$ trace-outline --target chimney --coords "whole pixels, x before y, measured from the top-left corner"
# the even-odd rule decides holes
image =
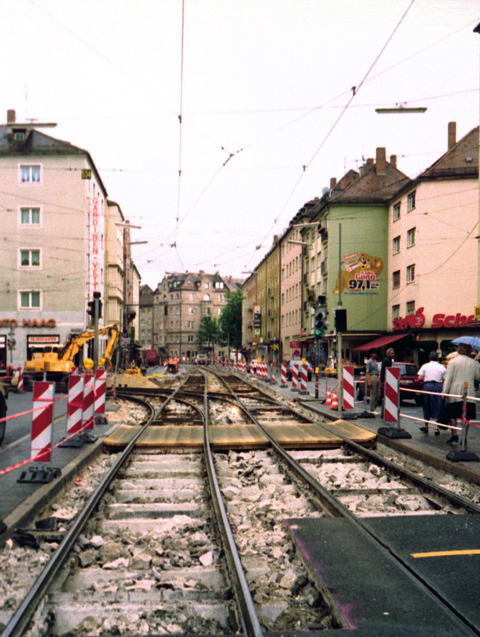
[[[335,187],[337,183],[337,179],[334,177],[330,179],[330,190],[333,190]]]
[[[374,159],[372,158],[368,158],[367,161],[367,165],[372,166],[374,165]]]
[[[383,147],[378,147],[376,150],[376,164],[375,166],[377,175],[386,175],[386,149]]]
[[[449,122],[448,125],[448,150],[450,150],[456,143],[456,122]]]
[[[11,109],[7,110],[7,124],[11,124],[16,122],[16,114],[15,110]]]
[[[393,154],[393,155],[390,156],[390,163],[392,167],[397,168],[397,156]]]

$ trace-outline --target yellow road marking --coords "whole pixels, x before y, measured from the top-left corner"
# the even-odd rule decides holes
[[[449,556],[470,555],[475,555],[480,554],[480,549],[473,549],[471,550],[463,550],[445,551],[431,552],[410,554],[414,558],[439,557]]]

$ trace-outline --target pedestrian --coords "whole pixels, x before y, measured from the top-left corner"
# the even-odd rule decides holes
[[[369,352],[369,358],[366,364],[366,378],[367,386],[370,391],[370,412],[375,412],[375,410],[380,401],[380,390],[379,367],[377,360],[377,350],[373,347]]]
[[[478,362],[469,357],[472,350],[471,345],[460,343],[457,350],[458,356],[450,360],[445,377],[444,392],[446,394],[463,395],[465,384],[467,384],[467,396],[475,396],[475,384],[480,381],[480,370]],[[451,437],[446,443],[451,444],[458,442],[459,437],[456,432],[457,418],[462,417],[463,411],[463,400],[459,400],[456,396],[447,396],[447,413],[450,419]],[[467,402],[467,408],[466,419],[469,421],[476,419],[476,407],[474,402]],[[466,422],[465,440],[467,436],[469,426]]]
[[[423,412],[425,423],[424,427],[420,427],[420,431],[428,434],[429,428],[429,422],[431,418],[436,421],[435,432],[436,436],[440,434],[438,423],[438,418],[442,402],[442,395],[443,382],[446,372],[446,368],[438,362],[438,355],[436,351],[431,351],[429,357],[429,363],[424,364],[418,372],[418,377],[424,381],[423,388],[425,392],[430,392],[423,395]]]
[[[393,348],[389,348],[386,352],[386,356],[383,360],[381,365],[380,380],[383,384],[385,382],[386,368],[391,367],[394,361],[395,352]]]

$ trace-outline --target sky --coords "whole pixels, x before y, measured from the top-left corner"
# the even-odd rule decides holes
[[[132,241],[149,241],[131,248],[143,282],[155,288],[166,272],[203,271],[246,278],[272,246],[274,234],[281,234],[298,210],[351,168],[356,169],[380,147],[397,156],[397,167],[413,178],[447,151],[447,122],[457,121],[457,140],[479,124],[480,36],[472,31],[480,21],[480,6],[477,0],[133,0],[0,0],[3,27],[0,50],[3,61],[0,117],[5,123],[7,108],[16,109],[18,121],[57,122],[57,128],[43,131],[89,151],[111,198],[119,204],[127,220],[141,228],[132,230]],[[428,107],[424,114],[378,115],[374,108],[400,105]]]

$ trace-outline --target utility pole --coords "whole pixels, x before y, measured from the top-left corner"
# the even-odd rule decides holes
[[[101,303],[100,299],[101,293],[97,291],[93,293],[94,301],[94,368],[94,372],[98,369],[99,352],[99,320],[101,309]]]
[[[338,411],[342,413],[343,407],[343,375],[342,352],[342,334],[341,330],[337,330],[337,368],[338,390]],[[340,222],[338,231],[339,235],[339,257],[338,280],[339,299],[337,308],[341,309],[342,305],[341,296],[341,276],[342,254],[342,227]]]

